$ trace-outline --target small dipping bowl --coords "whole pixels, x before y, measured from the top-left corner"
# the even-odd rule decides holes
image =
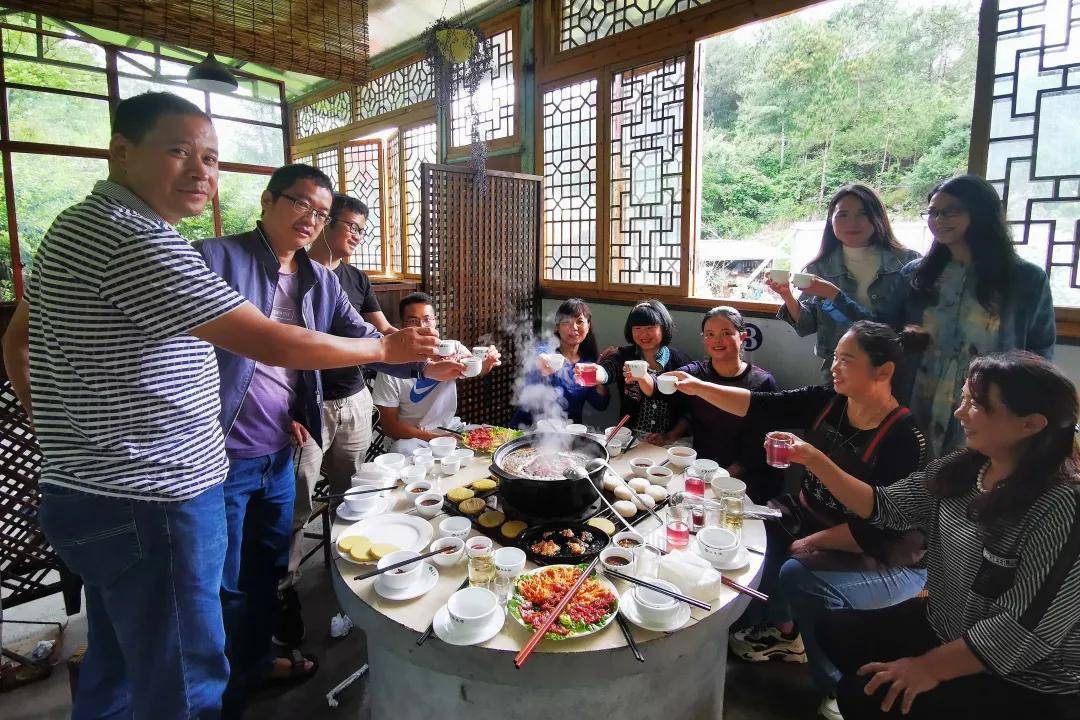
[[[650,483],[666,487],[674,475],[674,471],[669,467],[654,465],[646,469],[644,476]]]
[[[434,517],[442,511],[443,505],[443,494],[435,491],[429,491],[415,498],[414,505],[417,509],[417,513],[421,516],[429,519]]]
[[[383,573],[381,579],[388,589],[403,590],[413,584],[417,579],[425,563],[422,559],[414,563]],[[382,569],[395,563],[419,557],[419,553],[411,550],[401,550],[389,554],[378,561],[377,568]]]
[[[636,532],[624,531],[613,535],[611,547],[613,548],[618,547],[632,552],[634,548],[644,544],[644,540],[643,536]],[[624,540],[633,542],[633,545],[623,545],[622,543]]]
[[[634,557],[632,552],[627,549],[619,547],[607,547],[600,554],[601,563],[605,569],[627,573],[632,571]]]
[[[443,550],[449,548],[454,548],[454,553],[434,555],[430,559],[437,565],[443,567],[450,567],[460,562],[464,555],[464,541],[456,537],[445,537],[436,540],[431,543],[429,547],[431,551]]]
[[[635,476],[640,477],[646,477],[646,470],[654,465],[654,461],[652,459],[643,457],[635,457],[630,459],[629,464]]]
[[[692,447],[678,446],[674,446],[667,449],[668,457],[672,466],[681,469],[687,468],[694,463],[697,457],[697,453]]]
[[[444,519],[439,525],[440,534],[444,537],[456,537],[463,541],[467,538],[472,526],[471,522],[468,518],[459,516],[454,516]]]
[[[513,547],[504,547],[494,551],[493,560],[497,573],[501,576],[511,578],[517,577],[523,571],[526,561],[526,554],[521,549]]]

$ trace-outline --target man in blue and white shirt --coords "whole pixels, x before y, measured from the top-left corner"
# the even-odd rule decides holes
[[[218,373],[212,343],[264,362],[311,369],[375,362],[401,363],[433,356],[438,337],[431,332],[367,339],[339,338],[271,321],[213,274],[173,227],[183,218],[199,215],[217,189],[217,138],[209,117],[195,105],[169,93],[148,93],[120,102],[114,114],[109,180],[98,183],[86,199],[61,213],[47,233],[35,259],[34,274],[4,337],[4,361],[15,392],[34,423],[42,454],[40,523],[59,556],[85,583],[89,639],[72,717],[218,718],[228,672],[219,592],[226,545],[222,483],[228,466],[219,419]]]

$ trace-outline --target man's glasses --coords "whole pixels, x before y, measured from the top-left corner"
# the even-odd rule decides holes
[[[315,208],[311,203],[304,199],[295,197],[285,193],[281,193],[280,195],[290,201],[292,205],[297,211],[303,215],[310,215],[317,225],[323,225],[329,220],[329,214]]]
[[[347,222],[340,219],[331,217],[330,220],[330,225],[345,225],[350,233],[356,237],[362,239],[367,236],[367,231],[366,227],[354,222]]]
[[[437,323],[437,317],[430,315],[426,315],[420,318],[408,318],[403,321],[403,325],[407,327],[435,327]]]
[[[951,208],[941,209],[931,208],[919,214],[925,220],[947,220],[955,218],[967,212],[962,208]]]

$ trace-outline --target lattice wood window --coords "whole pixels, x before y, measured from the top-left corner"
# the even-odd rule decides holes
[[[613,283],[667,287],[679,287],[682,281],[680,269],[682,253],[683,128],[686,61],[679,57],[614,73],[611,85],[610,125],[609,281]]]
[[[597,106],[597,79],[591,79],[546,91],[543,96],[544,240],[544,279],[556,281],[592,282],[596,279]]]
[[[402,233],[403,227],[401,219],[402,176],[401,167],[401,132],[395,131],[386,139],[386,190],[383,194],[386,206],[386,242],[389,270],[392,274],[402,274]]]
[[[421,60],[397,69],[373,79],[359,89],[356,120],[368,119],[432,99],[434,95],[434,84],[432,75],[428,64]]]
[[[351,97],[352,89],[350,88],[307,105],[297,107],[294,112],[294,121],[296,138],[300,139],[346,126],[352,121],[352,106]]]
[[[422,219],[421,211],[422,163],[436,163],[437,136],[435,122],[406,129],[402,146],[405,187],[405,221],[403,226],[406,261],[406,274],[418,277],[422,272],[421,259]]]
[[[1080,307],[1080,144],[1077,121],[1080,116],[1080,15],[1074,2],[1071,14],[1068,2],[1034,4],[1002,1],[999,6],[994,87],[986,176],[1001,193],[1020,254],[1047,269],[1056,306]]]
[[[316,151],[313,156],[312,162],[315,167],[323,172],[328,176],[335,187],[340,189],[341,185],[340,181],[339,162],[339,148],[333,147]]]
[[[482,81],[473,101],[478,112],[478,128],[482,139],[489,141],[513,136],[515,132],[515,107],[516,103],[513,41],[512,30],[508,29],[490,37],[493,70],[489,77]],[[469,116],[467,97],[459,97],[452,103],[451,120],[451,143],[453,147],[465,146],[471,142],[472,125]]]
[[[712,0],[562,0],[559,42],[560,50],[569,50],[632,28],[641,26],[688,9],[704,5]]]
[[[364,202],[370,208],[364,236],[348,261],[360,269],[381,272],[385,272],[383,236],[381,223],[383,215],[381,204],[381,182],[382,150],[379,141],[364,141],[346,144],[343,149],[344,184],[343,192]]]

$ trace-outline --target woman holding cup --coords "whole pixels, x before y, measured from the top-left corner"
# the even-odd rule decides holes
[[[919,257],[918,253],[901,245],[893,233],[884,205],[872,189],[862,184],[848,184],[838,189],[829,202],[826,222],[819,251],[803,272],[792,274],[781,270],[772,271],[765,284],[782,298],[784,304],[776,316],[791,325],[800,337],[816,333],[815,354],[822,359],[822,371],[825,383],[830,382],[832,353],[838,339],[855,320],[873,317],[901,288],[900,270],[909,262]],[[802,291],[798,299],[793,295],[791,282]]]
[[[554,412],[574,423],[581,423],[586,402],[598,411],[606,410],[609,400],[607,387],[594,379],[590,385],[579,382],[577,373],[580,366],[594,366],[598,356],[597,344],[592,328],[592,317],[590,307],[581,299],[572,298],[563,302],[556,311],[554,334],[558,344],[554,348],[546,344],[539,345],[534,368],[527,373],[518,398],[518,406],[511,421],[511,427],[530,427],[538,417],[550,416]]]
[[[832,495],[813,470],[804,469],[799,495],[780,495],[769,502],[784,514],[780,522],[767,524],[768,544],[761,585],[770,596],[764,622],[752,623],[732,634],[729,644],[737,655],[753,662],[776,658],[799,662],[809,660],[816,685],[830,704],[840,674],[822,654],[814,636],[817,620],[829,609],[882,607],[914,597],[925,584],[925,571],[918,568],[926,545],[920,531],[892,532],[871,528]],[[791,391],[762,393],[704,382],[684,373],[678,373],[678,390],[761,426],[776,425],[806,429],[806,444],[820,454],[822,466],[857,477],[876,487],[884,487],[919,469],[925,460],[926,444],[910,413],[897,402],[891,391],[892,376],[904,352],[901,338],[886,325],[861,320],[852,325],[836,345],[832,367],[833,386],[814,386]],[[789,434],[793,449],[800,442]]]
[[[674,322],[667,308],[659,300],[649,300],[638,304],[631,309],[624,326],[625,346],[606,348],[598,365],[583,364],[577,368],[578,381],[587,384],[596,372],[597,382],[615,381],[621,403],[620,414],[630,414],[626,427],[643,434],[671,432],[679,418],[677,404],[673,399],[673,386],[667,389],[657,387],[657,376],[689,363],[691,359],[686,353],[671,345]]]
[[[975,359],[970,365],[956,416],[966,436],[966,446],[889,487],[874,487],[827,464],[816,447],[796,441],[792,460],[805,465],[853,512],[878,527],[897,531],[918,526],[928,533],[928,596],[878,610],[829,613],[821,627],[822,646],[843,673],[839,686],[839,709],[848,720],[905,716],[911,718],[986,718],[1039,717],[1065,720],[1080,717],[1080,453],[1077,446],[1078,405],[1075,385],[1048,361],[1028,352],[1013,351]]]

